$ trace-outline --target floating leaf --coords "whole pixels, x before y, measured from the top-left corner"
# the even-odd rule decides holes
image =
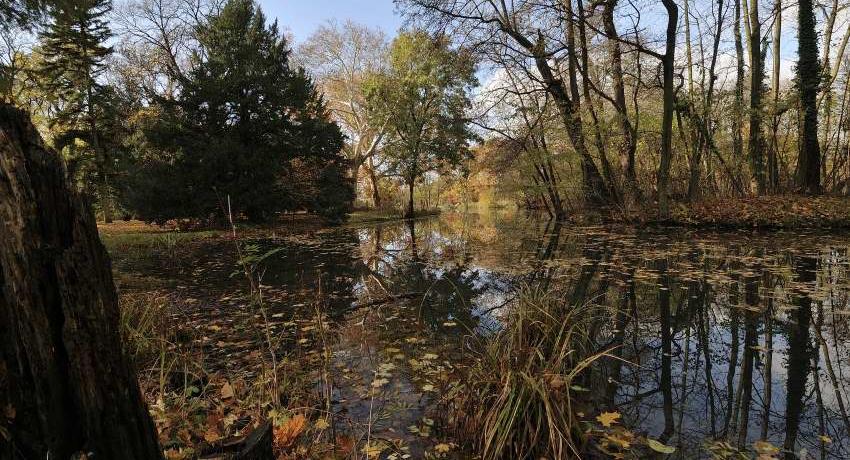
[[[610,427],[612,424],[617,422],[617,420],[621,418],[621,414],[618,412],[604,412],[595,418],[605,427]]]
[[[451,451],[452,447],[451,445],[443,443],[439,443],[441,444],[437,444],[434,448],[436,452],[441,453],[447,453]]]
[[[375,379],[370,385],[374,388],[380,388],[387,384],[389,380],[385,378],[378,378],[380,379]]]
[[[667,454],[671,454],[677,451],[675,447],[665,445],[658,441],[647,437],[647,445],[653,450],[660,453]]]
[[[362,452],[369,458],[377,458],[385,449],[385,447],[379,444],[371,444],[363,447]]]
[[[766,454],[770,455],[779,453],[780,449],[769,442],[765,441],[756,441],[753,445],[754,449],[760,454]]]
[[[314,423],[314,427],[319,430],[324,430],[330,427],[330,425],[327,420],[323,418],[318,420]]]

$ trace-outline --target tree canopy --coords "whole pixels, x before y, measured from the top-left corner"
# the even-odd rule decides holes
[[[470,53],[451,49],[447,40],[419,31],[400,34],[391,45],[388,72],[374,76],[369,85],[369,97],[372,116],[388,121],[388,138],[384,153],[390,168],[409,187],[408,215],[413,216],[413,190],[416,181],[429,172],[437,170],[445,165],[456,165],[469,155],[469,143],[474,137],[467,122],[467,111],[470,106],[470,91],[477,82],[474,62]]]
[[[289,60],[290,50],[276,23],[268,24],[262,11],[249,0],[232,0],[198,32],[200,49],[192,58],[195,62],[176,99],[162,102],[161,108],[141,112],[137,126],[148,139],[135,149],[136,160],[126,192],[131,206],[145,219],[160,221],[174,218],[205,217],[219,214],[227,196],[235,213],[254,219],[265,219],[277,212],[302,209],[315,210],[335,219],[345,212],[352,198],[351,183],[344,177],[345,159],[339,155],[344,140],[339,127],[330,120],[325,102],[308,75],[301,68],[293,68]]]

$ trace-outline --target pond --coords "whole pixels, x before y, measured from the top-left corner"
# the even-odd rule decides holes
[[[270,316],[280,320],[271,330],[281,331],[295,310],[322,310],[327,317],[328,334],[324,341],[332,347],[324,387],[329,390],[334,422],[372,438],[407,444],[415,456],[434,434],[434,404],[463,367],[474,341],[485,339],[503,326],[502,315],[520,288],[532,286],[564,293],[563,302],[608,310],[588,331],[596,347],[610,355],[596,362],[577,390],[591,408],[588,419],[603,411],[619,412],[621,425],[677,448],[673,458],[705,458],[735,445],[751,451],[763,440],[800,458],[850,458],[850,355],[850,235],[797,231],[761,233],[753,231],[715,232],[677,228],[577,227],[508,211],[476,214],[449,213],[422,220],[342,227],[305,234],[251,239],[258,251],[282,247],[261,263],[262,284],[272,302]],[[188,313],[195,318],[228,316],[233,263],[221,260],[224,248],[212,249],[201,243],[179,260],[146,271],[178,280],[170,288],[207,306]],[[234,357],[252,350],[233,338],[217,351],[219,360],[238,362]],[[141,265],[129,258],[117,257],[118,272]],[[296,333],[288,343],[294,347],[309,340]]]

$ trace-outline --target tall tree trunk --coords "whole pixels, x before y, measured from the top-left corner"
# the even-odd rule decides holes
[[[640,200],[640,192],[637,185],[635,165],[635,155],[637,147],[637,133],[629,118],[626,101],[622,62],[622,52],[614,19],[614,13],[618,0],[609,0],[604,4],[603,15],[603,23],[608,40],[609,51],[611,59],[611,67],[616,117],[622,136],[622,142],[620,148],[620,167],[623,173],[625,181],[624,192],[624,201],[627,205],[634,204]]]
[[[773,30],[773,54],[772,59],[773,63],[772,78],[772,92],[773,100],[772,107],[771,146],[769,150],[768,166],[769,184],[770,190],[774,192],[778,191],[779,181],[778,167],[779,153],[779,145],[778,132],[780,117],[779,103],[780,66],[781,61],[780,56],[782,24],[782,0],[775,0],[774,11],[775,20]]]
[[[741,0],[734,0],[734,15],[733,30],[734,42],[736,53],[736,70],[734,114],[732,118],[732,152],[736,162],[741,162],[743,155],[743,136],[742,131],[744,80],[744,55],[741,31]]]
[[[689,159],[690,175],[688,185],[688,201],[692,202],[697,201],[700,192],[701,168],[702,140],[698,133],[698,128],[693,124],[697,117],[691,117],[689,123],[690,149],[691,153]],[[683,14],[684,18],[687,67],[687,81],[688,85],[687,102],[689,111],[696,111],[693,76],[693,62],[691,36],[690,27],[689,0],[684,0],[684,10]]]
[[[821,194],[821,157],[818,136],[818,122],[817,95],[820,82],[820,67],[818,58],[817,37],[815,26],[814,6],[812,0],[800,0],[798,8],[798,28],[799,32],[798,47],[799,60],[797,69],[801,106],[803,112],[799,143],[798,170],[798,185],[800,192],[814,194]]]
[[[535,66],[539,72],[546,89],[555,102],[571,143],[579,157],[582,171],[582,182],[585,201],[591,204],[608,204],[611,199],[604,181],[587,149],[579,115],[574,100],[570,97],[569,90],[563,79],[557,76],[550,64],[550,55],[546,52],[545,39],[539,31],[535,43],[516,30],[510,23],[503,19],[500,23],[502,31],[513,39],[534,57]],[[574,49],[567,51],[574,54]]]
[[[672,160],[672,129],[674,110],[674,72],[676,37],[678,17],[678,8],[673,0],[661,0],[667,12],[668,18],[666,33],[666,43],[664,57],[662,61],[663,65],[664,98],[662,128],[662,147],[660,164],[657,181],[659,214],[662,219],[668,218],[670,213],[669,203],[670,187],[670,172]]]
[[[415,217],[414,204],[414,188],[415,178],[408,181],[408,203],[407,210],[404,216],[411,219]]]
[[[716,150],[714,139],[714,127],[712,123],[712,117],[715,86],[718,78],[716,71],[720,45],[723,29],[723,25],[726,14],[724,10],[725,0],[717,0],[717,17],[716,21],[712,47],[712,53],[708,71],[709,78],[708,89],[705,95],[703,115],[703,122],[704,130],[702,146],[706,150],[704,155],[714,152],[721,164],[725,166],[725,162]],[[736,190],[741,189],[734,177],[732,176],[733,186]]]
[[[750,92],[748,154],[751,168],[752,178],[755,183],[757,194],[764,194],[767,189],[767,181],[765,168],[762,129],[762,102],[764,71],[763,66],[763,58],[761,52],[761,25],[759,17],[759,4],[758,0],[751,0],[749,6],[748,20],[750,35],[749,43],[750,59]]]
[[[132,365],[124,354],[119,331],[119,313],[108,255],[99,240],[92,212],[69,182],[58,154],[46,147],[26,114],[7,105],[0,105],[0,278],[3,288],[0,298],[0,405],[14,408],[17,414],[11,427],[8,451],[0,451],[0,458],[10,451],[25,458],[49,458],[66,459],[79,452],[92,453],[97,459],[160,459],[161,455],[154,426],[143,401]]]
[[[621,202],[621,197],[613,171],[607,155],[605,144],[602,135],[602,129],[591,96],[588,57],[588,52],[583,4],[582,0],[577,0],[578,18],[579,42],[581,54],[582,93],[586,103],[587,109],[591,118],[594,140],[599,157],[602,170],[603,177],[607,185],[608,192],[614,202]],[[572,29],[572,23],[569,28]]]
[[[377,174],[375,169],[374,160],[371,156],[369,159],[369,164],[368,168],[369,178],[372,190],[372,194],[373,206],[377,209],[381,209],[381,200],[380,191]]]
[[[101,146],[96,124],[96,116],[93,101],[93,92],[92,87],[94,83],[90,75],[86,75],[88,83],[86,90],[88,116],[90,135],[92,142],[92,146],[95,151],[96,161],[96,165],[98,176],[99,202],[105,223],[111,223],[113,219],[111,201],[109,179],[110,171],[108,157]]]
[[[596,166],[586,147],[581,114],[581,97],[579,91],[577,77],[578,60],[575,41],[574,14],[571,0],[563,0],[567,22],[567,31],[566,44],[568,59],[568,69],[567,76],[569,85],[573,126],[571,138],[576,149],[582,157],[582,163],[586,193],[587,197],[591,203],[607,202],[612,199],[608,186]],[[605,166],[604,149],[599,152],[604,170]],[[588,100],[589,109],[592,110],[592,102]],[[578,140],[581,148],[576,147],[576,140]]]

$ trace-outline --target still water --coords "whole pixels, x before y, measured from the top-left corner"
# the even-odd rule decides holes
[[[484,214],[449,214],[418,221],[344,227],[288,239],[260,240],[258,244],[286,248],[264,262],[262,283],[272,291],[301,292],[304,299],[320,290],[330,319],[334,351],[334,411],[353,426],[368,418],[371,436],[404,437],[429,428],[428,408],[439,396],[440,377],[462,368],[468,341],[487,336],[502,327],[500,314],[521,287],[534,286],[566,293],[562,299],[575,305],[604,306],[609,313],[590,328],[595,346],[615,356],[598,361],[582,384],[589,390],[580,395],[596,411],[619,411],[622,425],[677,448],[673,458],[706,458],[724,442],[750,450],[757,441],[766,441],[799,458],[850,459],[850,362],[847,345],[850,341],[850,234],[806,232],[716,232],[681,229],[641,229],[560,225],[519,213],[496,211]],[[282,312],[308,303],[293,293],[276,307]],[[435,352],[412,358],[409,346],[418,342]],[[384,392],[378,399],[363,390],[377,380]]]

